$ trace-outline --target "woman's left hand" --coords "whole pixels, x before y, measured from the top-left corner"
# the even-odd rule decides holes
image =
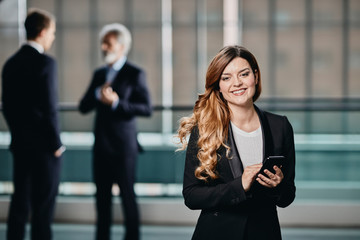
[[[256,179],[261,185],[262,185],[269,188],[274,188],[280,184],[284,177],[284,176],[280,168],[276,166],[274,166],[275,174],[274,174],[268,170],[267,169],[264,171],[265,173],[268,177],[265,176],[261,174],[260,173]]]

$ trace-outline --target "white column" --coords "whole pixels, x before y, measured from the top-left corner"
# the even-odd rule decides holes
[[[239,0],[238,13],[237,12],[238,18],[238,44],[241,45],[243,44],[242,39],[243,41],[243,12],[244,14],[243,7],[243,0]]]
[[[26,0],[18,0],[18,22],[17,20],[18,26],[18,36],[19,46],[23,44],[25,42],[26,38],[24,23],[26,18],[27,12],[27,4]]]
[[[206,0],[197,0],[197,52],[198,50],[197,59],[198,66],[197,73],[197,89],[198,93],[200,93],[204,92],[205,79],[207,67],[207,17],[206,4]]]
[[[171,0],[162,0],[162,62],[162,105],[165,107],[171,107],[173,104],[173,78],[172,47],[172,9]],[[172,133],[172,110],[164,110],[162,113],[162,132],[164,135]]]
[[[223,9],[224,31],[224,35],[223,42],[224,46],[227,45],[239,44],[238,30],[239,20],[238,22],[239,14],[239,9],[238,0],[224,0],[223,5],[224,3]]]

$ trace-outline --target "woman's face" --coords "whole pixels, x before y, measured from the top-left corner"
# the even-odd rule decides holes
[[[257,79],[257,73],[253,72],[250,65],[247,60],[237,57],[232,60],[226,67],[221,75],[219,84],[220,90],[223,96],[227,101],[231,109],[238,107],[245,107],[253,105],[253,97],[255,93],[256,89]]]

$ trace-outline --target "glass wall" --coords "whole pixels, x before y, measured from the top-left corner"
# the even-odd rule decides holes
[[[100,54],[98,32],[105,23],[119,22],[127,25],[133,34],[134,44],[128,58],[145,69],[154,106],[163,106],[170,102],[169,106],[187,106],[189,111],[173,112],[170,120],[163,117],[161,111],[156,111],[151,119],[140,119],[140,132],[162,132],[164,124],[170,125],[173,132],[177,127],[178,119],[182,116],[189,114],[198,94],[203,91],[206,68],[211,59],[224,44],[224,20],[227,14],[224,6],[235,1],[217,0],[186,0],[182,1],[170,0],[102,0],[57,1],[53,0],[30,0],[26,1],[4,1],[0,3],[1,19],[0,34],[2,45],[0,59],[0,66],[17,48],[21,39],[22,24],[18,21],[24,18],[24,11],[20,13],[18,3],[27,3],[26,7],[40,7],[54,13],[57,19],[57,37],[50,54],[57,58],[59,66],[59,89],[60,101],[68,106],[76,106],[90,81],[94,70],[103,64]],[[239,0],[237,5],[238,19],[234,24],[239,33],[238,43],[245,46],[254,53],[258,60],[262,71],[263,89],[262,100],[266,101],[274,98],[299,100],[306,99],[347,99],[360,97],[360,84],[358,80],[360,66],[359,15],[360,3],[355,0],[299,0],[295,1],[279,0]],[[295,131],[300,132],[327,132],[330,128],[333,133],[353,132],[359,130],[355,123],[360,119],[357,113],[335,113],[331,111],[324,113],[296,113]],[[81,116],[75,111],[62,113],[61,123],[63,131],[91,131],[93,115]],[[328,116],[335,120],[325,125],[320,123]],[[0,126],[1,130],[7,130],[2,120]],[[12,7],[18,14],[9,14]]]

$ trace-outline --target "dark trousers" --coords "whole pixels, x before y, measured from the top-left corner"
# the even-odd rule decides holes
[[[9,213],[7,223],[7,240],[20,240],[24,239],[25,231],[25,227],[31,211],[31,239],[36,240],[49,240],[52,238],[51,225],[53,218],[56,198],[59,184],[61,160],[57,158],[51,153],[46,153],[30,151],[13,151],[13,176],[14,192],[11,198]]]
[[[137,153],[132,153],[129,150],[128,154],[124,154],[123,156],[111,156],[94,152],[94,179],[97,190],[96,195],[97,222],[96,237],[97,240],[109,240],[111,233],[110,229],[112,221],[112,187],[113,183],[117,183],[120,189],[120,197],[121,197],[125,223],[126,233],[124,239],[127,240],[139,240],[139,213],[134,189],[136,158]]]

